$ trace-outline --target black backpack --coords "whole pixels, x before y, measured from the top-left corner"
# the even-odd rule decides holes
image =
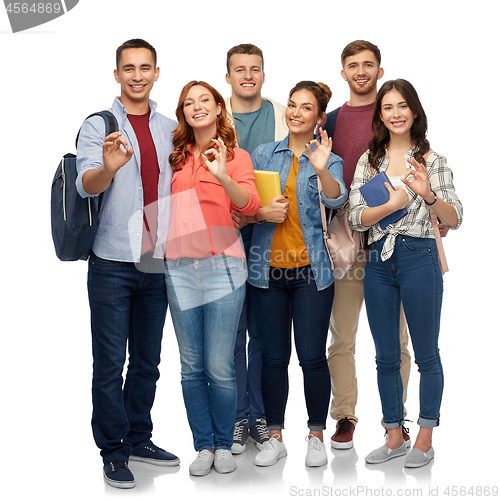
[[[82,198],[76,189],[77,170],[76,165],[76,154],[68,153],[63,158],[58,166],[52,183],[51,202],[51,214],[52,236],[57,257],[63,261],[87,260],[91,252],[97,229],[99,212],[102,203],[103,193],[99,194],[97,207],[94,197]],[[87,119],[98,114],[104,119],[106,128],[105,136],[118,130],[118,125],[114,116],[110,111],[103,111],[90,115]],[[78,146],[78,132],[75,145]]]
[[[327,118],[325,123],[323,126],[323,130],[327,131],[328,136],[332,138],[332,142],[335,131],[336,126],[336,122],[340,108],[341,107],[337,108],[333,111],[327,114]]]

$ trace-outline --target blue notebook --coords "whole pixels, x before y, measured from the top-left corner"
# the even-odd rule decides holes
[[[382,205],[389,201],[389,192],[384,184],[386,182],[393,186],[385,172],[381,172],[369,181],[360,187],[360,191],[369,206],[374,207]],[[405,207],[392,213],[380,220],[379,222],[381,229],[386,229],[388,225],[394,223],[408,213]]]

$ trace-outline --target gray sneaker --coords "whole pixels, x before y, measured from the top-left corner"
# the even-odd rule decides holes
[[[215,455],[214,468],[217,472],[222,474],[227,473],[233,472],[237,468],[236,463],[229,449],[215,449]]]
[[[266,420],[262,418],[256,420],[256,423],[250,427],[250,440],[255,443],[258,449],[261,450],[264,443],[270,439],[269,430],[268,432],[267,424]]]
[[[194,476],[203,476],[208,474],[211,470],[212,466],[214,462],[214,453],[213,453],[206,449],[205,449],[198,452],[196,459],[190,464],[189,469],[189,473]]]
[[[370,464],[378,464],[383,463],[389,460],[397,457],[406,455],[407,449],[405,441],[404,440],[402,444],[399,448],[392,450],[384,445],[377,449],[373,451],[368,455],[366,456],[365,461]]]
[[[434,457],[434,450],[432,445],[429,450],[426,452],[413,448],[408,454],[405,459],[404,463],[404,467],[411,468],[417,468],[422,467],[428,464]]]

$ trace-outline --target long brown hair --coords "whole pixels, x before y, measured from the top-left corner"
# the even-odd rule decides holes
[[[377,94],[372,122],[373,134],[373,138],[369,144],[369,153],[368,157],[369,165],[377,172],[379,172],[380,163],[385,156],[387,147],[390,140],[390,135],[388,130],[381,119],[381,105],[384,95],[391,90],[396,90],[403,96],[409,108],[416,116],[410,131],[411,136],[411,140],[415,148],[415,157],[418,162],[425,164],[424,156],[430,149],[430,142],[426,139],[427,127],[427,118],[415,88],[407,81],[403,79],[398,79],[385,82],[381,87]]]
[[[173,133],[173,141],[174,149],[169,158],[170,165],[174,171],[179,170],[187,158],[189,151],[195,144],[195,136],[192,128],[186,121],[183,109],[186,98],[191,88],[197,85],[203,86],[210,91],[214,98],[215,102],[221,106],[221,113],[216,122],[216,137],[220,137],[223,141],[227,149],[227,158],[230,162],[234,157],[233,151],[236,144],[236,136],[233,128],[228,121],[225,103],[223,98],[217,90],[207,83],[203,81],[192,81],[185,85],[181,92],[176,111],[176,116],[179,124]],[[206,150],[213,147],[213,143],[211,142],[202,149]]]

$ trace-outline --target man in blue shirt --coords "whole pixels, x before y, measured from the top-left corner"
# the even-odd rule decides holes
[[[165,285],[163,261],[170,216],[170,187],[172,172],[167,158],[173,149],[171,138],[176,122],[156,113],[156,103],[149,100],[149,94],[159,75],[155,49],[147,42],[135,38],[117,48],[115,78],[121,89],[121,96],[116,98],[111,109],[116,118],[119,130],[105,138],[105,124],[101,117],[95,116],[85,121],[81,128],[77,154],[77,189],[82,197],[96,196],[104,191],[97,235],[89,261],[88,290],[91,315],[93,366],[92,397],[93,403],[92,426],[94,438],[103,459],[105,480],[113,487],[128,488],[135,486],[134,476],[128,467],[129,459],[156,465],[174,466],[179,464],[179,458],[153,445],[151,413],[159,372],[161,339],[168,305]],[[128,342],[129,362],[124,385],[122,378]]]
[[[238,146],[251,154],[259,145],[284,139],[289,132],[285,120],[285,107],[261,95],[261,89],[265,79],[263,68],[263,55],[261,50],[253,44],[241,44],[230,49],[227,54],[227,68],[226,81],[231,85],[232,93],[230,98],[226,99],[226,108],[232,119],[238,135]],[[247,301],[245,299],[238,329],[235,347],[234,366],[237,384],[237,411],[233,444],[231,450],[233,454],[243,453],[246,449],[247,439],[252,439],[260,450],[264,441],[269,439],[261,391],[261,352],[260,345],[248,313]],[[243,223],[237,212],[232,215],[236,226],[241,229],[242,240],[248,257],[252,233],[253,223],[241,228]],[[246,330],[248,329],[248,357]]]

